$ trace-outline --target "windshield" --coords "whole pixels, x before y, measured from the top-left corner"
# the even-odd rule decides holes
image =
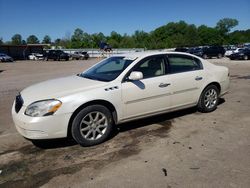
[[[79,76],[90,79],[108,82],[113,80],[119,76],[134,60],[135,59],[131,59],[124,57],[111,57],[104,60],[85,72],[80,74]]]

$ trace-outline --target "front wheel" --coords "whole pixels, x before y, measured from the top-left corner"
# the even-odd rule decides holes
[[[218,88],[214,85],[208,85],[203,91],[200,97],[198,104],[198,110],[201,112],[210,112],[214,111],[217,107],[219,99],[219,92]]]
[[[248,56],[246,55],[244,55],[243,59],[246,60],[248,60]]]
[[[76,142],[83,146],[91,146],[99,144],[105,141],[111,134],[113,126],[113,119],[111,113],[105,106],[99,105],[93,105],[85,108],[80,111],[76,116],[73,121],[71,132],[72,132],[72,135]]]

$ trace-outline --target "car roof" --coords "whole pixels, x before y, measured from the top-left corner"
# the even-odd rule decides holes
[[[135,59],[136,58],[142,58],[155,55],[161,55],[174,54],[178,54],[183,55],[194,56],[191,54],[183,52],[167,51],[147,51],[143,52],[135,52],[131,53],[119,54],[113,56],[123,56]]]

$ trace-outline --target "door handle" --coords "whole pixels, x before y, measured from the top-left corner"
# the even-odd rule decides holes
[[[194,79],[197,81],[204,79],[203,78],[198,76]]]
[[[162,83],[158,86],[161,88],[166,87],[172,84],[168,83]]]

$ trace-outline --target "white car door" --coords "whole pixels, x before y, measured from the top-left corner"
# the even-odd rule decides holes
[[[128,119],[142,115],[147,115],[169,108],[170,100],[170,86],[167,81],[166,70],[166,60],[164,56],[151,56],[139,62],[131,71],[138,71],[143,73],[143,79],[137,81],[133,81],[127,80],[122,83],[122,92],[123,114],[124,114],[123,119]]]
[[[204,82],[206,79],[206,74],[199,59],[191,56],[186,55],[174,54],[169,54],[168,57],[169,72],[168,73],[168,79],[171,84],[171,93],[172,91],[171,100],[171,107],[173,108],[177,108],[182,106],[196,104],[199,99],[201,92],[201,87],[203,86]]]

